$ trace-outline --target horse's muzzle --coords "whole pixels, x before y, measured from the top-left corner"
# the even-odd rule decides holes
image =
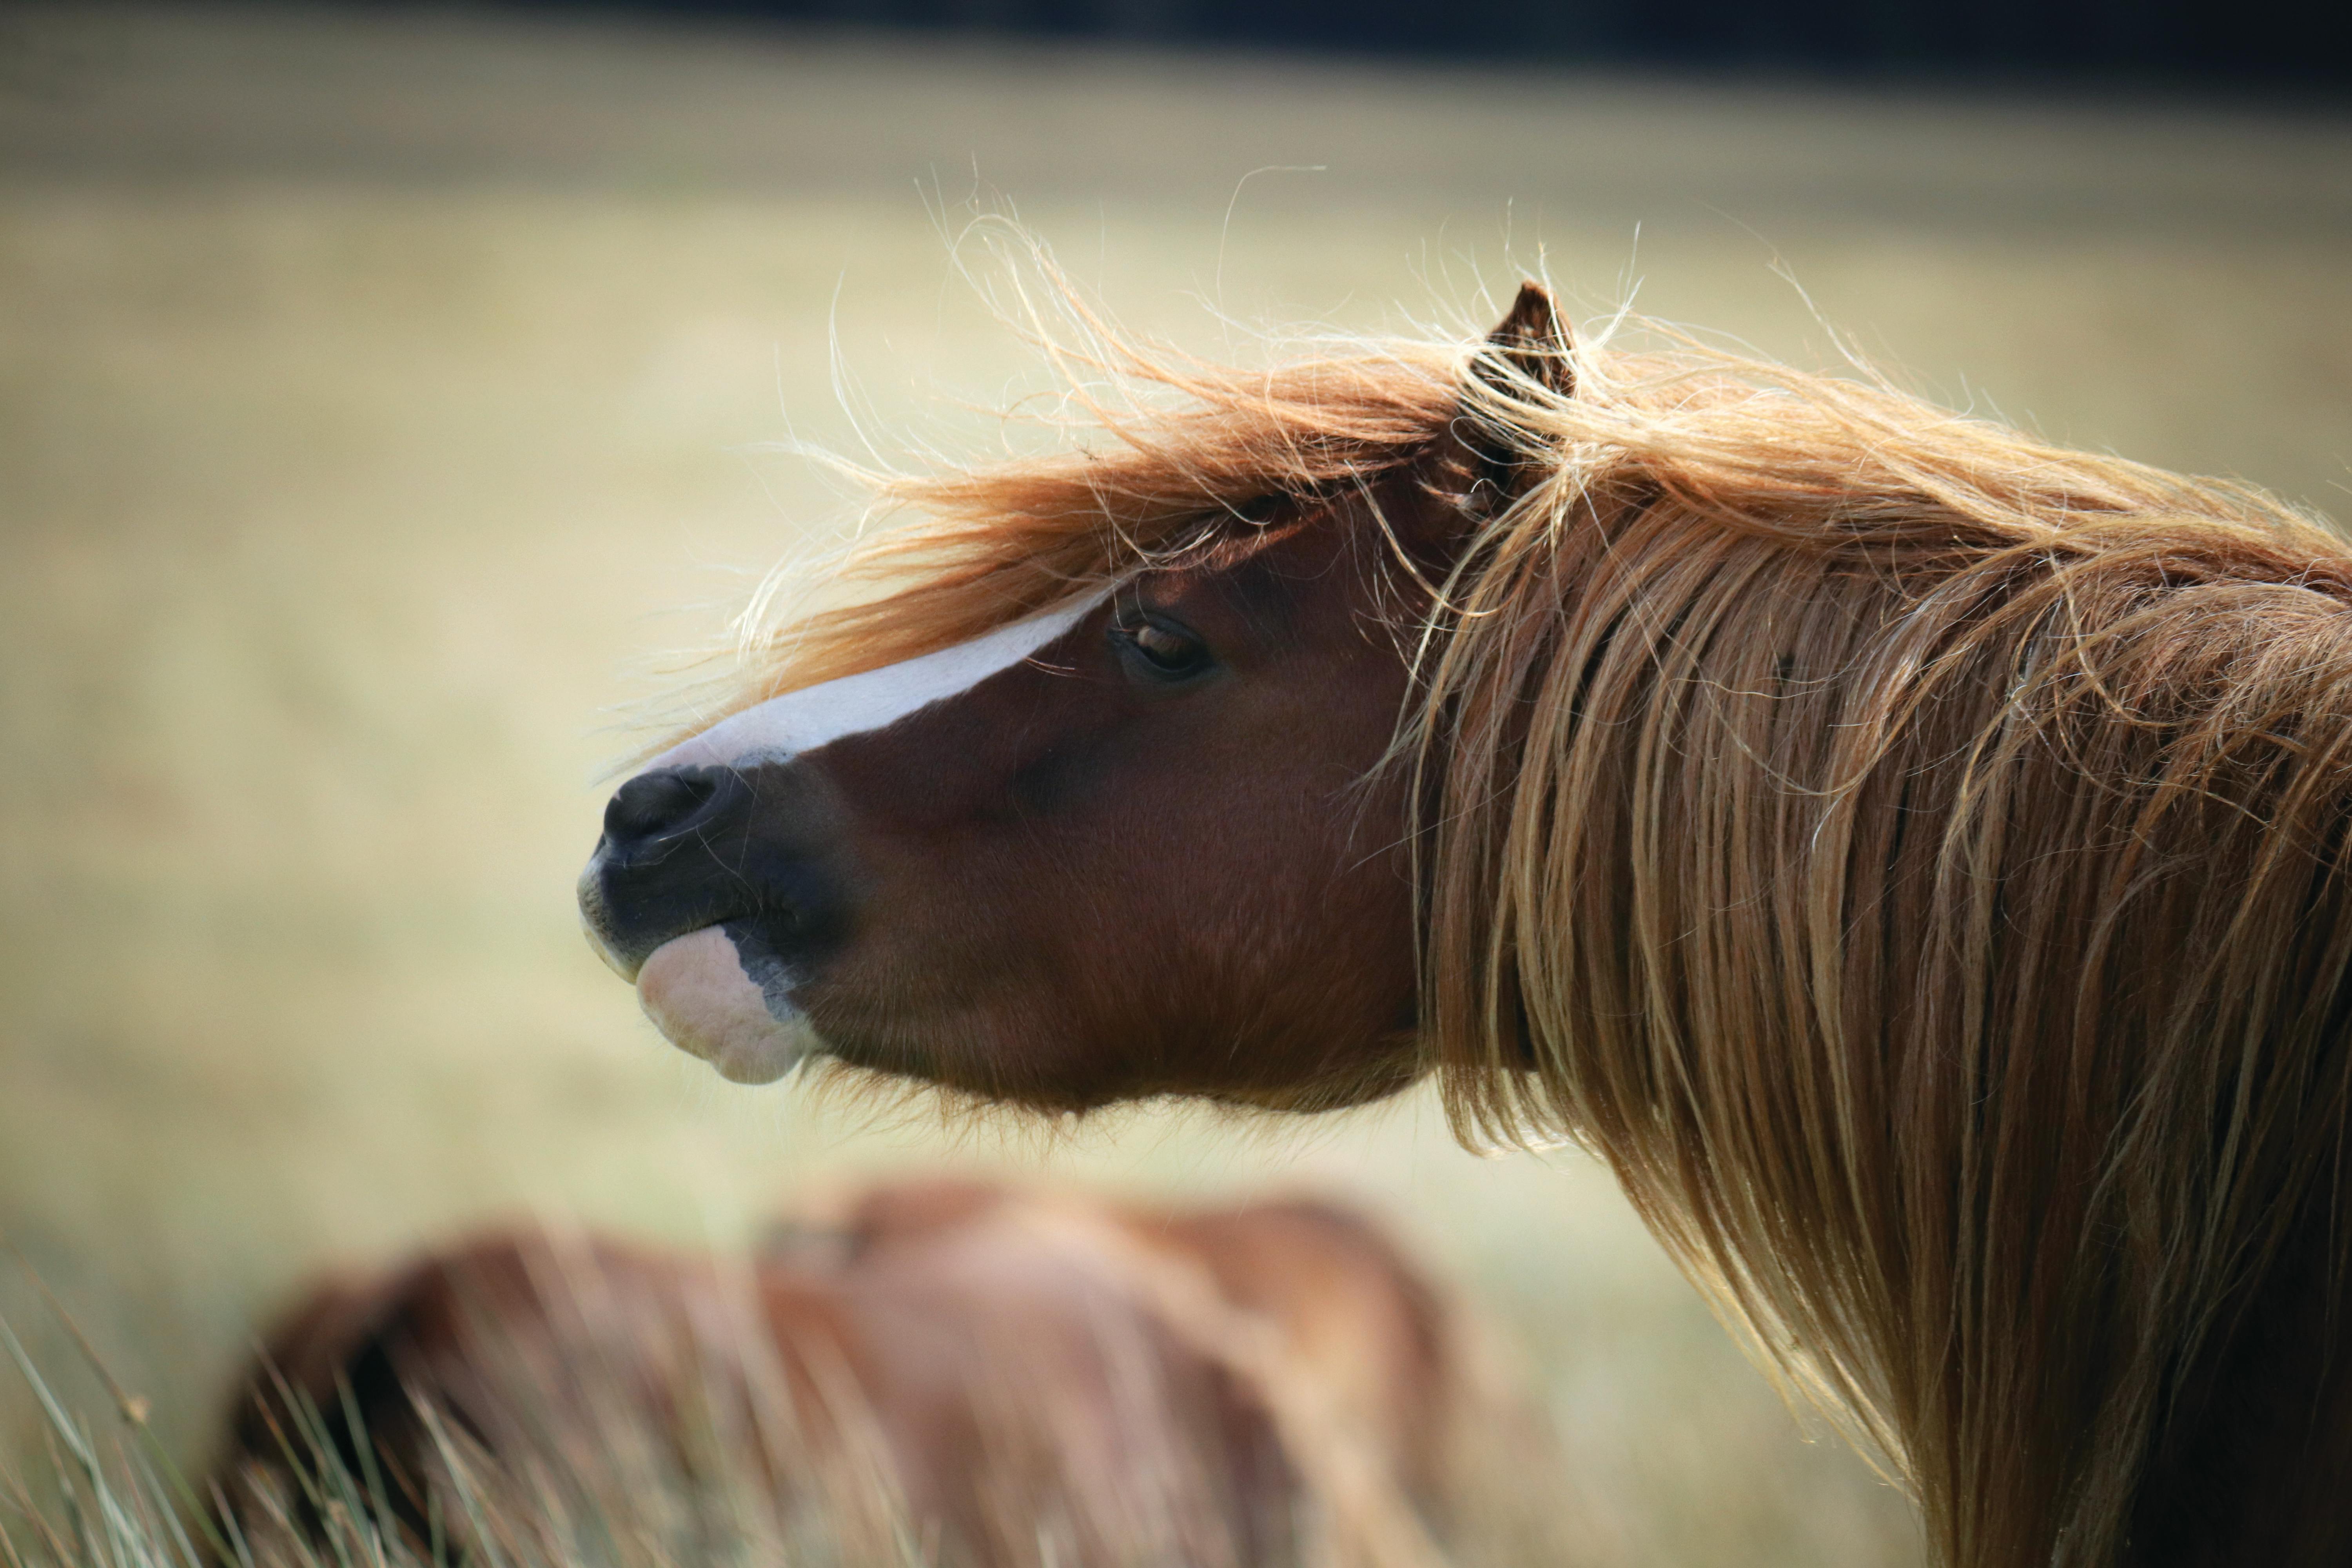
[[[633,982],[651,953],[677,937],[714,926],[794,967],[845,932],[849,914],[845,879],[838,874],[829,794],[814,771],[787,758],[729,766],[657,767],[625,781],[606,805],[603,834],[578,886],[580,909],[591,942],[615,972]]]

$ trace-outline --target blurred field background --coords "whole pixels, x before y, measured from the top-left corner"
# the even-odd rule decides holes
[[[657,694],[663,651],[710,641],[769,563],[852,510],[775,438],[856,444],[842,387],[874,430],[971,447],[1035,369],[954,274],[954,238],[975,211],[1014,212],[1130,325],[1247,356],[1258,326],[1473,322],[1538,262],[1588,316],[1623,301],[1813,364],[1835,357],[1827,322],[1936,395],[2168,467],[2242,475],[2342,518],[2352,502],[2352,121],[2260,108],[1454,68],[436,12],[82,6],[0,10],[0,1226],[56,1287],[175,1452],[196,1458],[255,1325],[309,1274],[526,1210],[677,1238],[739,1242],[767,1211],[867,1173],[964,1165],[1159,1194],[1306,1187],[1372,1205],[1502,1323],[1562,1431],[1568,1473],[1551,1484],[1601,1563],[1895,1564],[1916,1556],[1903,1503],[1831,1438],[1809,1442],[1586,1161],[1570,1153],[1482,1162],[1456,1150],[1425,1099],[1331,1122],[1244,1127],[1154,1110],[1106,1119],[1061,1139],[855,1123],[777,1091],[733,1090],[665,1047],[577,936],[570,890],[601,811],[600,769],[633,744],[625,705]],[[0,1267],[0,1311],[62,1373],[71,1349],[16,1270]],[[29,1403],[0,1383],[0,1466],[39,1459]]]

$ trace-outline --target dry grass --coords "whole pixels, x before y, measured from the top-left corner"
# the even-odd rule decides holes
[[[4,1320],[0,1345],[40,1409],[49,1452],[44,1487],[0,1471],[0,1563],[14,1568],[1183,1568],[1234,1560],[1236,1515],[1176,1457],[1090,1472],[1054,1432],[1066,1413],[1035,1405],[1036,1386],[1000,1366],[975,1367],[966,1392],[978,1429],[954,1481],[980,1508],[950,1523],[910,1506],[903,1421],[863,1402],[845,1367],[813,1384],[789,1373],[754,1305],[706,1299],[680,1315],[583,1257],[562,1263],[541,1317],[473,1300],[461,1395],[428,1372],[399,1409],[377,1388],[297,1389],[304,1372],[263,1365],[267,1423],[240,1430],[251,1445],[194,1483],[153,1441],[137,1401],[117,1396],[119,1428],[101,1435],[61,1401]],[[1282,1369],[1267,1368],[1284,1457],[1295,1483],[1287,1517],[1246,1561],[1255,1568],[1492,1568],[1592,1561],[1530,1461],[1547,1439],[1517,1408],[1493,1407],[1498,1428],[1464,1448],[1465,1472],[1441,1480],[1444,1547],[1402,1493],[1370,1480],[1355,1435],[1327,1426],[1307,1405],[1280,1415]],[[1092,1325],[1127,1377],[1155,1356],[1117,1311]],[[1149,1373],[1114,1396],[1150,1399]]]
[[[433,1447],[426,1521],[414,1529],[397,1520],[389,1500],[394,1484],[370,1453],[347,1460],[332,1435],[336,1412],[297,1399],[278,1428],[278,1459],[194,1486],[125,1418],[127,1440],[108,1441],[63,1405],[4,1322],[0,1340],[41,1406],[50,1447],[49,1497],[41,1499],[10,1475],[0,1486],[0,1560],[13,1568],[440,1568],[457,1563],[490,1568],[719,1568],[761,1563],[781,1568],[917,1568],[931,1561],[887,1474],[810,1451],[787,1408],[751,1409],[737,1399],[715,1398],[693,1408],[654,1410],[646,1392],[589,1365],[556,1381],[542,1368],[501,1370],[516,1424],[536,1440],[492,1454],[444,1407],[419,1405]],[[777,1486],[762,1462],[797,1460]],[[756,1420],[761,1442],[746,1442],[745,1418]]]
[[[737,1238],[782,1197],[884,1165],[1008,1163],[1139,1188],[1325,1185],[1384,1208],[1511,1326],[1565,1436],[1561,1497],[1596,1563],[1892,1563],[1913,1551],[1902,1506],[1840,1448],[1806,1442],[1587,1163],[1468,1159],[1421,1100],[1340,1124],[1257,1133],[1139,1112],[1050,1146],[850,1125],[784,1096],[729,1091],[662,1047],[574,934],[570,882],[594,831],[610,705],[649,690],[659,649],[705,640],[776,554],[841,512],[802,468],[740,448],[788,433],[851,443],[828,371],[836,339],[878,427],[985,436],[968,412],[1030,384],[1018,353],[955,286],[919,178],[959,198],[980,171],[1139,324],[1214,349],[1227,333],[1194,293],[1244,321],[1484,313],[1473,281],[1512,282],[1506,244],[1603,307],[1640,275],[1642,306],[1815,363],[1829,348],[1774,257],[1868,350],[2063,438],[2187,469],[2237,472],[2341,514],[2352,407],[2352,142],[2346,126],[2131,109],[1898,100],[1649,83],[890,47],[833,38],[770,45],[509,22],[106,12],[13,12],[0,133],[0,1224],[61,1288],[183,1458],[197,1453],[253,1322],[311,1269],[531,1206],[667,1237]],[[33,1405],[0,1391],[0,1457],[41,1452]],[[47,1321],[3,1277],[0,1310],[22,1327]],[[60,1373],[68,1401],[98,1409],[95,1387]]]

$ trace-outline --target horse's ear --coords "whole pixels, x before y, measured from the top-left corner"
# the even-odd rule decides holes
[[[1510,309],[1472,361],[1470,374],[1485,386],[1507,399],[1526,399],[1528,383],[1564,399],[1574,393],[1570,337],[1549,290],[1534,281],[1523,283]],[[1475,512],[1491,513],[1514,500],[1537,477],[1539,465],[1530,462],[1523,440],[1499,422],[1495,409],[1474,403],[1458,429],[1472,462],[1470,501]]]
[[[1503,364],[1562,398],[1573,395],[1574,384],[1570,332],[1558,312],[1550,291],[1535,281],[1523,282],[1508,312],[1487,337],[1488,352],[1478,356],[1474,373],[1500,390],[1505,379],[1496,373]]]

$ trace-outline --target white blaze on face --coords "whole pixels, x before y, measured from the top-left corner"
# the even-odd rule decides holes
[[[1109,595],[1107,590],[1003,627],[971,641],[899,663],[792,692],[737,713],[655,759],[647,768],[735,765],[754,758],[781,760],[854,734],[880,729],[927,706],[962,693],[992,675],[1016,665],[1071,629]]]
[[[737,713],[652,761],[652,769],[749,765],[782,761],[848,736],[877,730],[1019,664],[1076,626],[1110,595],[1105,590],[934,654],[790,693]],[[635,979],[641,1006],[667,1037],[734,1082],[772,1082],[824,1045],[805,1018],[774,985],[764,991],[745,970],[740,952],[724,930],[714,925],[672,939],[648,956]]]

